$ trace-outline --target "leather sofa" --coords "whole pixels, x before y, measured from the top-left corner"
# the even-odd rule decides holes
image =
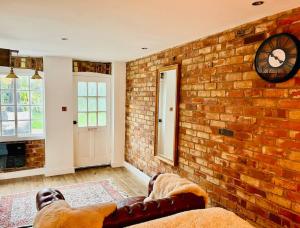
[[[105,228],[116,228],[128,226],[155,219],[167,216],[181,212],[191,210],[197,209],[201,209],[205,208],[205,203],[203,197],[199,197],[191,193],[185,193],[174,196],[157,200],[150,201],[144,203],[145,196],[134,197],[130,197],[123,200],[117,202],[117,209],[109,216],[105,218],[103,226]],[[37,211],[57,200],[64,200],[63,194],[59,191],[55,189],[51,189],[47,188],[49,189],[44,189],[38,192],[36,197],[36,201]],[[148,196],[153,189],[153,185],[156,179],[159,174],[158,174],[151,178],[148,187]]]

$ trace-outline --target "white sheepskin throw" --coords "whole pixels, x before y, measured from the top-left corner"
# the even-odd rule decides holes
[[[236,215],[234,213],[221,208],[209,208],[207,209],[201,209],[188,211],[169,216],[143,223],[131,226],[129,228],[187,228],[255,228],[247,222]]]
[[[208,200],[208,196],[206,192],[198,185],[186,179],[181,177],[176,174],[167,173],[163,174],[160,174],[155,181],[153,186],[153,190],[149,196],[144,201],[144,202],[148,202],[149,201],[168,197],[176,195],[183,193],[192,193],[198,196],[203,197],[205,201],[205,205],[207,205]]]
[[[37,214],[35,218],[33,227],[36,228],[97,228],[101,228],[103,224],[105,217],[109,215],[116,210],[116,203],[107,203],[99,204],[77,208],[71,208],[67,202],[63,200],[58,200],[40,210]]]

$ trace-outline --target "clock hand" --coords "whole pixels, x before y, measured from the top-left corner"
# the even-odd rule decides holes
[[[282,64],[284,61],[279,58],[275,55],[274,56],[273,52],[271,52],[270,55]]]

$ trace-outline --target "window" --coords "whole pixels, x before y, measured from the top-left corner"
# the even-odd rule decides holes
[[[100,82],[85,82],[79,81],[78,84],[78,127],[95,127],[97,126],[102,127],[106,126],[106,83]]]
[[[5,137],[27,137],[42,136],[44,133],[44,95],[43,80],[32,80],[30,75],[28,76],[17,74],[19,78],[17,79],[7,79],[4,74],[0,74],[0,108],[1,112],[0,119],[0,136]]]

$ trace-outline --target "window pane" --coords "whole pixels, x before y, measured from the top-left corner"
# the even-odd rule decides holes
[[[98,96],[106,96],[106,83],[98,83]]]
[[[78,113],[78,127],[87,127],[87,113]]]
[[[13,105],[14,103],[14,101],[13,90],[3,90],[5,91],[1,91],[1,105]]]
[[[88,125],[91,126],[97,126],[97,117],[96,113],[88,113]]]
[[[43,134],[43,120],[33,120],[31,123],[31,129],[32,127],[31,133],[34,134]]]
[[[30,121],[18,121],[18,135],[29,135],[30,133]]]
[[[17,90],[29,90],[29,77],[19,76],[18,80],[16,80]]]
[[[14,88],[13,84],[13,80],[12,79],[4,78],[6,77],[2,78],[1,79],[1,89],[12,89]]]
[[[2,106],[1,109],[1,116],[2,120],[15,120],[15,113],[14,106]]]
[[[21,92],[17,92],[17,104],[20,105],[28,105],[29,103],[29,92],[27,91],[19,91]]]
[[[43,107],[41,106],[32,106],[31,109],[31,119],[36,120],[42,120],[44,119],[43,112]]]
[[[27,106],[19,106],[17,109],[17,116],[18,120],[30,120],[30,116],[29,107]]]
[[[78,82],[78,96],[87,96],[87,83],[85,82]]]
[[[30,89],[33,90],[38,91],[42,91],[43,87],[43,80],[30,79]]]
[[[42,105],[43,101],[41,100],[43,99],[42,94],[41,92],[31,92],[31,104],[34,105]]]
[[[98,112],[98,126],[106,126],[106,112]]]
[[[14,136],[15,134],[15,122],[13,121],[3,121],[2,124],[2,136]]]
[[[81,112],[86,112],[87,110],[87,97],[78,97],[78,111]]]
[[[106,98],[98,98],[98,111],[106,111]]]
[[[97,111],[97,99],[92,97],[89,97],[88,100],[88,111]]]
[[[95,82],[88,82],[88,96],[97,96],[97,83]]]

